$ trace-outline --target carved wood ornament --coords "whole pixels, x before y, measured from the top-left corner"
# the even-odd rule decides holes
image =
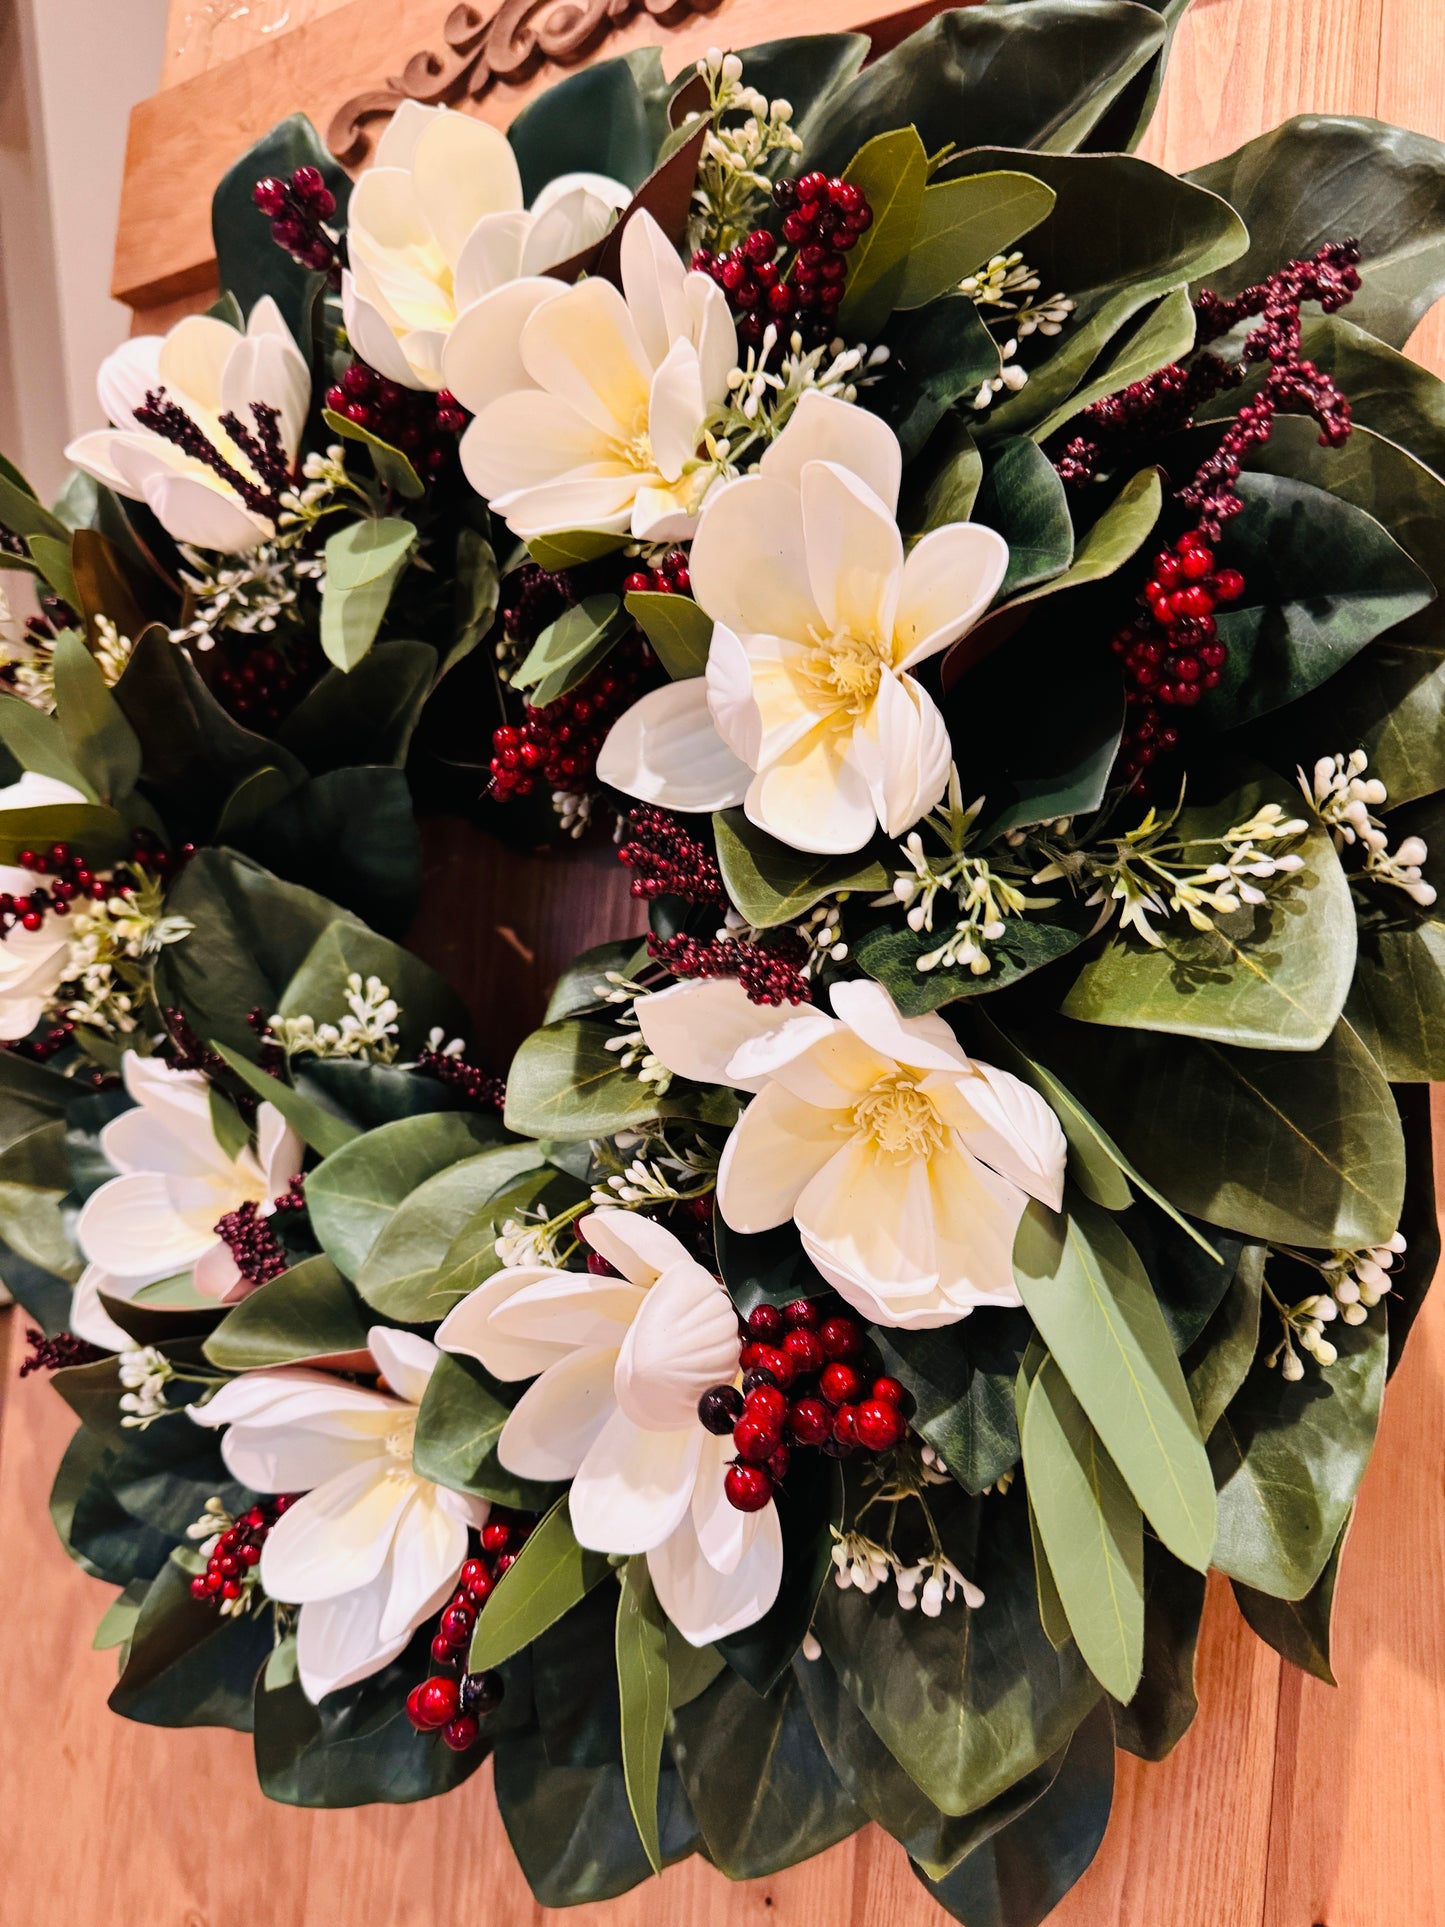
[[[490,17],[465,2],[451,7],[442,29],[444,52],[424,49],[410,57],[402,71],[377,89],[353,96],[337,109],[327,128],[327,144],[340,163],[354,167],[366,158],[371,146],[370,122],[389,118],[406,98],[428,105],[452,104],[464,98],[480,99],[497,80],[520,81],[543,60],[565,65],[581,61],[602,39],[640,12],[670,26],[690,16],[711,13],[722,0],[505,0]]]

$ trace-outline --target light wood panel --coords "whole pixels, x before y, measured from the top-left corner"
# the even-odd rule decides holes
[[[1298,1678],[1245,1631],[1223,1586],[1212,1584],[1200,1662],[1201,1717],[1164,1767],[1122,1759],[1111,1833],[1095,1866],[1054,1918],[1057,1927],[1427,1927],[1445,1919],[1445,1853],[1437,1834],[1445,1790],[1445,1454],[1445,1291],[1428,1306],[1387,1402],[1380,1452],[1367,1480],[1339,1594],[1338,1692]],[[0,1880],[0,1927],[85,1919],[116,1927],[333,1927],[410,1927],[481,1918],[495,1927],[536,1927],[542,1920],[507,1852],[485,1773],[448,1799],[412,1809],[305,1815],[266,1805],[254,1789],[246,1741],[230,1734],[164,1732],[120,1723],[103,1710],[113,1661],[86,1648],[107,1594],[66,1562],[50,1531],[43,1500],[70,1421],[44,1385],[9,1379],[0,1414],[0,1802],[10,1862]],[[1175,168],[1191,167],[1303,109],[1368,113],[1445,135],[1445,50],[1432,0],[1194,0],[1146,152]],[[195,75],[252,45],[275,0],[175,0],[168,74],[189,128],[143,243],[197,254],[196,215],[220,166],[282,112],[313,101],[320,57],[336,100],[392,69],[439,23],[446,0],[293,0],[289,30],[200,86]],[[499,1063],[560,962],[583,945],[637,926],[610,855],[518,857],[447,826],[428,833],[428,904],[415,938],[492,1024],[491,1057]],[[731,1927],[753,1920],[791,1927],[932,1927],[941,1921],[892,1843],[871,1831],[779,1879],[735,1888],[696,1862],[609,1906],[576,1911],[578,1927]],[[837,0],[771,0],[760,27],[704,26],[699,43],[845,23]],[[1445,327],[1429,319],[1414,344],[1429,365],[1445,366]]]

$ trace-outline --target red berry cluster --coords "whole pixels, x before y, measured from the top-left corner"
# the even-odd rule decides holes
[[[736,323],[738,338],[745,347],[759,347],[770,321],[784,339],[797,331],[810,347],[829,340],[844,291],[848,254],[874,218],[865,194],[853,183],[812,171],[795,181],[779,181],[774,190],[774,203],[782,214],[782,243],[766,228],[755,229],[737,246],[721,255],[698,249],[692,259],[692,268],[709,274],[725,294]]]
[[[287,1269],[292,1261],[273,1229],[271,1217],[305,1210],[304,1173],[291,1177],[287,1191],[274,1200],[271,1216],[260,1216],[257,1204],[249,1201],[223,1216],[213,1228],[215,1234],[230,1250],[243,1279],[254,1288],[267,1283]]]
[[[72,1040],[76,1027],[70,1020],[63,1020],[35,1037],[0,1042],[0,1047],[14,1055],[39,1063],[46,1063],[65,1050]]]
[[[673,548],[664,555],[654,567],[648,570],[638,569],[624,579],[623,588],[626,593],[646,592],[691,595],[691,582],[688,553],[683,549]]]
[[[752,1003],[762,1006],[811,1003],[812,989],[801,968],[808,960],[807,945],[797,933],[784,928],[766,932],[754,943],[728,938],[700,939],[683,932],[666,939],[651,933],[647,939],[649,956],[679,979],[736,978]]]
[[[414,1068],[418,1074],[429,1077],[459,1092],[471,1105],[500,1112],[504,1109],[506,1090],[505,1080],[468,1062],[462,1057],[425,1047],[419,1052]]]
[[[519,1518],[508,1520],[495,1515],[481,1530],[481,1555],[467,1560],[460,1570],[456,1591],[443,1610],[431,1646],[432,1660],[448,1671],[431,1675],[412,1689],[407,1700],[407,1713],[417,1732],[439,1731],[445,1744],[457,1753],[468,1750],[480,1738],[480,1720],[502,1702],[504,1683],[496,1672],[474,1673],[464,1669],[478,1615],[502,1576],[510,1569],[531,1530],[530,1523]]]
[[[336,213],[336,202],[319,169],[308,164],[295,169],[288,181],[269,176],[257,181],[251,193],[254,204],[271,222],[272,239],[299,264],[316,271],[339,274],[339,260],[335,242],[322,225]]]
[[[587,791],[595,777],[597,756],[612,726],[651,682],[654,661],[639,631],[625,638],[591,674],[553,702],[541,707],[524,706],[519,724],[503,724],[494,730],[490,793],[500,802],[529,795],[539,781],[547,788],[576,794]]]
[[[447,389],[435,393],[413,390],[385,377],[359,359],[354,359],[325,394],[325,406],[329,409],[406,454],[423,480],[438,478],[455,451],[457,437],[471,418]]]
[[[65,1330],[47,1338],[40,1330],[32,1327],[26,1329],[25,1336],[30,1355],[20,1364],[18,1376],[22,1378],[39,1371],[54,1371],[96,1362],[108,1355],[103,1350]]]
[[[192,1578],[189,1591],[194,1599],[215,1604],[240,1598],[250,1574],[259,1564],[265,1540],[277,1520],[295,1503],[298,1495],[284,1494],[259,1501],[221,1533],[209,1558],[205,1573]]]
[[[1129,719],[1121,749],[1123,773],[1132,778],[1178,744],[1178,730],[1160,722],[1158,705],[1189,709],[1218,684],[1228,656],[1228,646],[1218,639],[1214,613],[1219,604],[1237,601],[1245,589],[1244,578],[1236,568],[1218,568],[1215,556],[1200,534],[1191,531],[1153,557],[1153,573],[1140,595],[1141,612],[1132,625],[1115,633],[1110,646],[1124,661]]]
[[[38,877],[45,877],[48,882],[27,893],[0,892],[0,938],[17,926],[32,932],[40,929],[47,914],[67,915],[75,898],[103,901],[112,893],[113,883],[91,870],[84,858],[76,854],[70,845],[62,842],[43,850],[27,848],[19,852],[18,866]]]
[[[824,1316],[818,1302],[801,1298],[782,1309],[766,1304],[756,1307],[744,1323],[741,1346],[742,1390],[729,1383],[712,1387],[699,1400],[698,1415],[706,1430],[717,1436],[731,1435],[737,1454],[724,1479],[728,1502],[743,1513],[763,1510],[787,1475],[792,1450],[813,1447],[838,1458],[860,1449],[880,1454],[899,1445],[907,1429],[903,1413],[904,1387],[892,1378],[867,1379],[860,1368],[864,1347],[863,1329],[852,1316]]]
[[[226,709],[240,722],[265,731],[275,727],[326,665],[312,639],[295,639],[285,653],[267,645],[232,660],[222,659],[216,652],[205,657],[208,684]]]
[[[708,849],[688,833],[676,817],[652,806],[636,806],[628,812],[629,837],[618,849],[619,860],[632,871],[630,895],[649,901],[668,895],[690,904],[726,907],[727,900],[718,865]]]

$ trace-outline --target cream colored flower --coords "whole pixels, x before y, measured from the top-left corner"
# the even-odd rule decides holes
[[[971,523],[950,524],[926,535],[906,556],[895,516],[902,465],[898,439],[882,420],[855,405],[810,391],[754,473],[729,483],[710,496],[690,554],[693,593],[714,624],[705,677],[675,682],[643,697],[612,729],[597,765],[600,778],[627,794],[672,810],[703,811],[742,803],[750,820],[787,845],[808,852],[846,853],[863,847],[878,828],[897,836],[925,815],[945,789],[952,752],[942,715],[911,672],[966,633],[988,608],[1007,570],[1008,547],[996,531]]]
[[[723,295],[707,275],[687,271],[651,215],[639,212],[628,221],[620,241],[622,292],[597,275],[567,287],[550,281],[520,281],[462,315],[447,344],[443,364],[446,385],[476,416],[461,441],[461,461],[471,484],[522,540],[562,531],[591,530],[652,540],[676,540],[690,535],[714,469],[700,457],[705,419],[724,397],[737,354],[736,334]]]
[[[388,1391],[360,1387],[322,1371],[294,1368],[249,1373],[228,1382],[204,1405],[188,1408],[196,1424],[227,1428],[220,1449],[231,1476],[255,1492],[306,1494],[285,1512],[266,1537],[259,1569],[260,1583],[271,1598],[300,1606],[297,1634],[298,1671],[303,1690],[311,1701],[371,1676],[404,1650],[415,1630],[437,1611],[455,1587],[471,1530],[486,1524],[488,1503],[434,1484],[413,1470],[416,1414],[439,1355],[435,1346],[414,1333],[371,1327],[367,1342]]]
[[[718,1176],[718,1209],[732,1230],[756,1234],[794,1220],[809,1258],[827,1281],[870,1322],[919,1329],[951,1324],[980,1306],[1018,1306],[1011,1257],[1015,1234],[1030,1197],[1060,1208],[1067,1146],[1057,1119],[1040,1097],[1014,1076],[967,1057],[942,1017],[903,1018],[883,986],[860,980],[833,986],[833,1017],[816,1008],[785,1015],[750,1003],[736,981],[688,982],[636,1002],[639,1023],[652,1052],[680,1077],[755,1092],[725,1147]]]
[[[0,940],[0,1040],[10,1041],[26,1037],[40,1021],[50,998],[64,977],[70,948],[69,920],[47,912],[39,929],[30,932],[18,921]],[[27,771],[13,784],[0,788],[0,812],[22,810],[85,802],[83,794],[64,781]],[[0,891],[24,899],[45,881],[19,865],[0,865]]]
[[[257,1112],[257,1150],[246,1148],[235,1158],[220,1144],[213,1127],[208,1083],[199,1074],[174,1070],[159,1059],[126,1052],[123,1062],[124,1083],[135,1104],[102,1128],[101,1150],[120,1175],[101,1186],[87,1201],[76,1224],[76,1240],[89,1263],[74,1291],[70,1329],[93,1343],[118,1351],[132,1342],[106,1313],[99,1295],[125,1300],[150,1284],[188,1272],[198,1293],[222,1303],[234,1302],[250,1289],[215,1228],[221,1218],[250,1202],[265,1216],[303,1164],[302,1141],[272,1105],[262,1102]]]
[[[518,165],[505,135],[483,121],[453,110],[404,100],[378,143],[374,163],[356,185],[348,209],[349,272],[343,276],[343,313],[352,348],[383,375],[412,389],[441,389],[443,350],[461,312],[519,280],[528,283],[598,240],[631,196],[626,186],[605,176],[581,173],[558,176],[526,211]]]
[[[133,337],[104,360],[97,381],[100,402],[114,428],[80,435],[66,450],[67,459],[96,480],[127,498],[144,501],[175,540],[224,554],[251,550],[275,534],[276,517],[259,503],[274,502],[276,492],[258,464],[221,424],[220,416],[233,413],[248,437],[259,427],[251,404],[263,403],[277,411],[276,429],[287,469],[294,466],[310,402],[310,371],[273,299],[267,295],[255,304],[244,334],[215,316],[184,317],[166,336]],[[181,412],[199,437],[209,445],[226,474],[136,419],[136,411],[163,391],[163,400]]]
[[[598,1275],[529,1264],[500,1271],[455,1307],[437,1332],[441,1348],[474,1357],[499,1379],[536,1378],[505,1423],[497,1454],[508,1471],[539,1480],[570,1479],[570,1518],[579,1543],[602,1552],[644,1554],[660,1603],[679,1632],[699,1647],[756,1622],[776,1599],[782,1568],[781,1534],[775,1507],[747,1515],[730,1506],[723,1487],[732,1441],[704,1431],[696,1411],[702,1392],[737,1375],[737,1319],[724,1289],[666,1229],[635,1213],[603,1208],[581,1221],[586,1242],[620,1275]]]

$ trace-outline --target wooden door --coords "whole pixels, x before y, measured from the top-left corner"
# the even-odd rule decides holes
[[[1336,1605],[1337,1692],[1284,1668],[1243,1626],[1223,1586],[1212,1591],[1200,1659],[1201,1714],[1189,1736],[1161,1768],[1122,1758],[1111,1831],[1096,1864],[1054,1918],[1058,1927],[1432,1927],[1445,1920],[1445,1493],[1445,1292],[1428,1306],[1388,1400],[1380,1448],[1365,1484]],[[113,1658],[88,1650],[105,1595],[67,1562],[49,1530],[44,1497],[70,1425],[63,1405],[33,1379],[18,1385],[12,1367],[0,1386],[0,1780],[0,1927],[83,1920],[111,1927],[448,1927],[462,1921],[512,1927],[541,1920],[506,1847],[484,1771],[450,1798],[418,1808],[308,1814],[267,1805],[255,1789],[246,1739],[230,1733],[162,1731],[125,1724],[105,1712]],[[444,40],[447,0],[175,0],[163,91],[136,114],[117,284],[155,317],[204,296],[210,274],[204,214],[210,184],[225,162],[282,113],[300,105],[321,119]],[[1370,114],[1445,136],[1445,48],[1432,0],[1196,0],[1183,28],[1147,153],[1176,169],[1199,163],[1304,108]],[[415,938],[483,1008],[524,1015],[567,954],[635,922],[609,856],[526,859],[444,832],[431,839],[428,912]],[[576,1910],[580,1927],[719,1927],[753,1919],[787,1927],[928,1927],[944,1918],[912,1880],[900,1849],[871,1830],[778,1879],[734,1888],[697,1860],[610,1906]],[[579,10],[615,21],[597,50],[668,38],[677,64],[704,45],[891,16],[889,34],[926,9],[891,9],[886,0],[706,0],[665,8],[665,0],[576,0]],[[503,121],[541,76],[488,87],[479,110]],[[1421,359],[1445,373],[1445,334],[1427,321],[1415,345]],[[20,1317],[12,1316],[11,1360],[23,1351]],[[513,15],[547,12],[508,0]]]

